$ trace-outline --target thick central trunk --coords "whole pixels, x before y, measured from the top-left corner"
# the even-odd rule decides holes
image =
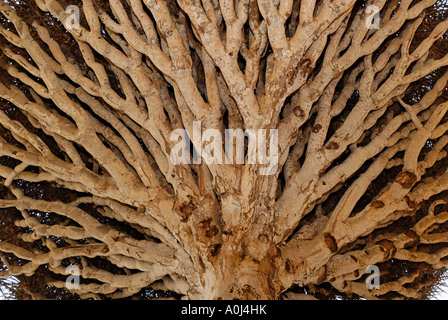
[[[265,177],[256,179],[249,179],[249,181],[256,181],[256,183],[245,185],[241,192],[224,192],[220,197],[219,201],[198,205],[192,214],[190,221],[192,228],[196,225],[200,226],[205,230],[195,233],[199,237],[194,243],[203,243],[208,251],[199,250],[197,260],[202,285],[201,298],[210,299],[276,299],[283,288],[279,284],[277,274],[280,263],[280,251],[274,242],[275,228],[273,201],[274,197],[272,189],[276,187],[275,183]],[[234,190],[229,186],[226,190]],[[208,232],[213,228],[216,232]],[[205,219],[210,222],[203,223]],[[219,216],[215,212],[220,212]],[[214,248],[211,252],[209,248]]]
[[[234,242],[225,244],[222,249],[220,256],[210,277],[210,281],[206,282],[204,296],[208,299],[222,299],[226,300],[235,299],[243,300],[254,299],[277,299],[280,291],[276,280],[276,276],[279,254],[275,246],[257,241],[247,243],[247,240]]]

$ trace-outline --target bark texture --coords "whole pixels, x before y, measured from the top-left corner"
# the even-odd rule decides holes
[[[260,299],[303,298],[303,292],[319,298],[424,298],[434,281],[429,276],[448,265],[448,151],[447,52],[448,8],[445,1],[265,0],[26,0],[3,0],[0,6],[0,192],[1,254],[0,277],[17,276],[43,282],[41,286],[62,289],[84,299],[141,298],[145,289],[168,291],[192,299]],[[278,129],[278,165],[272,175],[261,175],[262,164],[240,164],[195,163],[175,165],[169,153],[177,143],[170,138],[174,129],[184,129],[193,137],[194,121],[200,121],[202,130],[217,129],[224,136],[224,129]],[[381,286],[375,290],[366,288],[366,269],[373,264],[381,269]],[[67,288],[65,279],[71,275],[67,266],[76,265],[82,277],[78,288]],[[51,297],[49,292],[28,289],[27,295],[37,299]],[[207,148],[207,144],[193,139],[192,144],[196,150]],[[373,4],[380,11],[375,17],[366,9]],[[367,23],[379,19],[378,29]]]

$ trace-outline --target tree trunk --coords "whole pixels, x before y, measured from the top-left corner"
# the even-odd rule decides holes
[[[250,299],[276,299],[279,295],[279,286],[275,283],[276,271],[276,267],[279,257],[279,251],[273,246],[258,240],[251,241],[239,239],[235,239],[226,243],[221,250],[220,254],[214,266],[214,273],[210,282],[206,286],[204,297],[214,299],[237,299],[241,300]]]

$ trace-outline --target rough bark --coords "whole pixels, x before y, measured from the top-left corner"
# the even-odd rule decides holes
[[[295,291],[304,289],[314,295],[377,298],[422,298],[430,285],[425,276],[431,270],[447,267],[448,184],[447,17],[448,8],[437,0],[360,2],[355,0],[317,1],[270,0],[126,0],[96,1],[28,0],[19,5],[7,0],[1,2],[0,160],[2,227],[0,277],[16,275],[34,276],[46,268],[46,284],[76,293],[80,298],[135,298],[143,288],[173,291],[188,299],[259,299],[304,298]],[[241,164],[209,163],[173,164],[169,154],[177,142],[170,139],[174,129],[184,129],[193,137],[195,121],[200,121],[202,130],[217,129],[224,136],[224,129],[278,129],[278,165],[272,175],[260,175],[261,164]],[[379,289],[369,290],[364,283],[367,266],[378,265],[385,274]],[[80,267],[81,287],[69,290],[64,281],[69,263]],[[369,28],[367,7],[373,3],[380,9],[380,28]],[[79,26],[75,27],[68,5],[79,7]],[[48,195],[29,194],[30,187],[51,190]],[[191,141],[197,151],[208,147],[201,140]],[[393,277],[386,276],[399,264],[406,263]]]

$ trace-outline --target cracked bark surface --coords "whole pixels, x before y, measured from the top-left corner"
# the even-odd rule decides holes
[[[189,299],[253,299],[357,297],[372,299],[422,299],[433,284],[429,275],[448,266],[448,145],[448,8],[444,1],[266,0],[113,0],[109,1],[5,0],[0,5],[0,227],[0,277],[20,276],[86,299],[140,298],[145,289],[170,291]],[[169,138],[175,129],[185,129],[192,137],[195,121],[201,121],[202,130],[249,129],[278,129],[278,168],[272,175],[259,175],[259,164],[240,164],[172,164],[169,151],[178,143]],[[367,266],[378,265],[381,270],[381,288],[369,290],[365,284]],[[380,29],[368,28],[366,8],[373,3],[380,9]],[[78,289],[67,289],[68,265],[78,266],[82,280]],[[69,5],[79,7],[80,25],[73,29]],[[27,295],[40,300],[48,295],[28,289]],[[203,141],[192,140],[195,149],[204,149]]]

